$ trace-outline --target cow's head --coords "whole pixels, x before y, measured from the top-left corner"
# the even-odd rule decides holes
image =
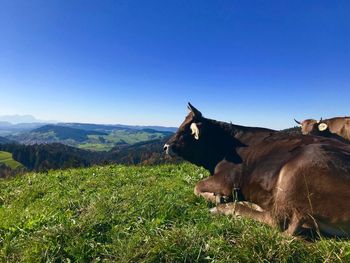
[[[315,123],[311,132],[310,133],[310,134],[329,138],[336,139],[339,141],[349,144],[349,141],[343,137],[338,135],[337,133],[332,133],[329,126],[329,122],[326,120],[327,121],[322,121],[322,118],[319,122]]]
[[[175,135],[164,145],[164,149],[167,154],[171,155],[176,155],[180,156],[189,161],[194,161],[192,157],[197,156],[200,151],[202,147],[202,143],[205,138],[205,133],[203,138],[202,134],[203,118],[202,113],[189,103],[188,104],[188,108],[190,111],[183,122],[178,129]]]
[[[301,128],[302,134],[307,135],[305,134],[310,134],[310,133],[313,129],[315,124],[319,123],[318,122],[317,120],[311,119],[307,119],[301,122],[296,120],[295,118],[294,121],[301,126]]]
[[[218,122],[207,119],[202,116],[202,113],[189,103],[188,108],[190,111],[183,122],[178,129],[176,133],[164,146],[164,151],[170,155],[177,155],[197,165],[203,166],[211,171],[217,163],[225,158],[230,161],[239,162],[241,161],[239,155],[235,152],[235,148],[239,145],[241,146],[237,140],[216,124]]]

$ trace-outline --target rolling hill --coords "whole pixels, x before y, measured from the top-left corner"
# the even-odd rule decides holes
[[[70,139],[78,142],[82,142],[86,140],[88,140],[88,135],[108,135],[108,134],[104,132],[94,131],[90,131],[79,129],[68,127],[61,126],[57,125],[46,125],[39,128],[37,128],[31,131],[32,134],[38,134],[42,135],[49,134],[53,134],[54,138],[52,139],[56,139],[59,141],[64,140],[68,140]]]
[[[107,151],[118,145],[131,145],[140,142],[161,139],[174,133],[167,131],[158,131],[150,128],[138,129],[134,129],[130,127],[122,127],[110,125],[84,124],[67,124],[55,125],[49,124],[26,132],[6,137],[19,143],[28,145],[35,144],[61,143],[71,146],[89,150],[100,151]]]
[[[171,158],[164,154],[163,147],[166,142],[169,138],[169,136],[161,139],[157,139],[138,143],[131,145],[121,147],[117,146],[112,149],[111,152],[115,153],[115,157],[116,163],[121,164],[135,165],[138,164],[152,164],[177,163],[184,162],[180,157],[175,158]]]
[[[3,164],[12,169],[16,169],[22,166],[22,164],[14,160],[11,153],[10,152],[0,151],[0,165]]]

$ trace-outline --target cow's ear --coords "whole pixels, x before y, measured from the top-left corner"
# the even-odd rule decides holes
[[[190,128],[192,132],[191,134],[195,136],[193,137],[197,140],[199,140],[199,136],[200,132],[198,127],[196,123],[192,123],[190,126]]]
[[[320,123],[318,126],[319,131],[325,131],[328,127],[329,126],[325,123]]]
[[[192,103],[188,103],[188,108],[194,115],[194,117],[198,118],[202,117],[202,113],[198,110],[192,105],[190,104]]]

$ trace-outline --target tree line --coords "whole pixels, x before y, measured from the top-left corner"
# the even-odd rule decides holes
[[[166,163],[177,163],[182,161],[176,158],[172,159],[163,154],[163,145],[168,138],[164,138],[130,145],[116,145],[112,150],[103,152],[85,150],[58,143],[25,145],[14,143],[0,144],[0,151],[4,151],[12,153],[13,159],[21,163],[26,168],[15,172],[5,165],[0,166],[0,176],[5,174],[9,176],[19,172],[30,171],[46,171],[52,169],[60,169],[80,167],[88,167],[93,165],[114,163],[132,165],[143,164],[148,165]]]

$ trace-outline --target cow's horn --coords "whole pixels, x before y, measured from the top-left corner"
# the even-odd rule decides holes
[[[294,117],[294,121],[298,124],[301,125],[301,122],[296,120]]]
[[[318,126],[319,131],[325,131],[328,127],[329,126],[325,123],[320,123]]]
[[[194,113],[194,116],[198,118],[202,116],[201,112],[198,110],[189,102],[188,105],[188,109]]]

